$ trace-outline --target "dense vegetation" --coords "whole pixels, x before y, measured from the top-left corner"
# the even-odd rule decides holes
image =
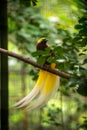
[[[36,61],[40,64],[43,64],[49,54],[49,50],[46,50],[46,52],[40,52],[36,51],[36,43],[38,39],[42,37],[46,37],[55,54],[55,57],[50,57],[47,59],[50,63],[54,62],[57,64],[57,68],[62,71],[70,74],[73,77],[69,80],[61,78],[61,82],[60,87],[54,98],[48,102],[46,106],[40,109],[36,110],[32,112],[23,112],[19,110],[10,109],[10,117],[9,115],[10,129],[16,130],[14,129],[36,130],[41,129],[46,130],[50,129],[50,130],[54,128],[56,130],[59,128],[61,130],[76,130],[74,129],[82,130],[86,130],[87,126],[87,105],[86,101],[87,91],[87,8],[87,4],[85,0],[71,0],[73,1],[67,0],[49,0],[42,0],[44,1],[38,0],[39,1],[33,0],[8,0],[8,19],[9,35],[8,33],[9,41],[9,50],[14,51],[20,54],[30,58]],[[37,69],[12,58],[9,58],[9,70],[10,74],[9,79],[10,79],[9,84],[9,104],[11,105],[13,104],[33,88],[29,86],[33,86],[35,81],[37,78],[39,69]],[[38,53],[44,55],[38,59]]]

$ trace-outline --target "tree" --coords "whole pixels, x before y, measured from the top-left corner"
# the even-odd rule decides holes
[[[1,111],[1,115],[0,113],[1,117],[1,129],[4,130],[8,130],[9,127],[8,122],[8,57],[5,55],[1,54],[0,57],[0,64],[1,62],[0,67],[0,83],[1,87],[0,85],[1,93],[1,109],[0,107]],[[6,49],[8,49],[7,30],[8,29],[7,24],[7,1],[5,0],[3,2],[2,0],[0,5],[1,11],[0,19],[1,17],[0,28],[1,28],[0,31],[0,40],[1,38],[0,43],[0,47]]]
[[[86,98],[87,94],[86,84],[87,84],[87,51],[87,47],[86,43],[87,39],[87,11],[85,6],[86,4],[84,0],[74,2],[74,0],[70,1],[60,1],[58,2],[57,0],[53,1],[44,0],[39,2],[39,6],[33,7],[29,7],[32,2],[28,1],[27,2],[18,0],[16,2],[12,1],[8,3],[8,14],[9,36],[9,41],[12,41],[17,47],[19,51],[32,59],[37,60],[38,63],[42,65],[47,60],[51,63],[54,62],[57,64],[57,68],[62,71],[67,72],[73,77],[69,80],[63,79],[61,79],[61,87],[59,91],[62,93],[61,100],[65,104],[65,106],[73,106],[73,115],[72,112],[72,108],[70,107],[68,114],[65,110],[65,122],[60,121],[56,116],[58,113],[60,118],[61,113],[64,112],[60,106],[60,108],[55,105],[55,101],[58,104],[60,101],[54,100],[52,106],[48,106],[45,111],[43,108],[43,111],[42,116],[44,117],[43,113],[47,113],[45,121],[45,125],[49,124],[50,127],[54,125],[56,130],[59,127],[63,126],[63,122],[65,126],[65,127],[69,129],[80,128],[86,129],[87,123],[87,118],[85,115],[83,118],[83,123],[80,122],[79,121],[77,125],[77,120],[79,120],[82,116],[81,112],[85,112],[87,106],[85,101],[82,97]],[[48,54],[49,56],[49,50],[38,52],[37,50],[35,53],[35,44],[38,38],[43,37],[43,36],[47,37],[55,55],[55,57],[46,59]],[[32,68],[26,68],[32,73],[28,73],[36,77],[37,72],[38,70],[34,68],[30,67]],[[38,58],[38,54],[43,56],[42,58]],[[47,5],[49,6],[42,6],[44,5],[48,4]],[[66,6],[68,8],[68,12],[66,8]],[[62,96],[64,100],[64,102],[62,100]],[[42,126],[44,126],[44,123],[42,123]],[[33,1],[35,5],[35,3],[37,2]],[[43,12],[43,15],[40,14]],[[79,99],[82,98],[82,101]],[[69,103],[66,101],[69,100]],[[67,123],[70,121],[70,124]],[[56,20],[55,22],[55,18],[57,18]],[[73,94],[73,99],[72,97]]]

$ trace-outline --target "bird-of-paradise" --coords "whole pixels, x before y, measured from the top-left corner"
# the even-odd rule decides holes
[[[19,108],[31,110],[44,105],[55,93],[57,90],[59,86],[60,81],[60,77],[56,75],[41,69],[40,69],[38,78],[34,87],[30,93],[14,105],[17,108]],[[42,38],[38,41],[37,46],[37,50],[44,50],[47,46],[48,48],[47,41],[45,38]],[[56,64],[54,63],[49,64],[49,63],[46,62],[51,69],[56,69]]]

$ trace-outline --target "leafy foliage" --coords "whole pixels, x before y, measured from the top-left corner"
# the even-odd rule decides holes
[[[55,130],[62,126],[63,125],[59,119],[61,119],[61,115],[62,111],[63,111],[65,115],[64,122],[66,126],[67,129],[76,129],[78,126],[78,129],[83,128],[81,129],[86,129],[87,123],[86,114],[84,119],[82,113],[86,112],[87,107],[86,103],[84,101],[84,96],[86,99],[87,93],[87,12],[85,8],[84,2],[83,0],[79,1],[58,1],[56,0],[52,1],[46,0],[42,1],[30,0],[25,1],[23,0],[17,0],[14,2],[13,0],[9,2],[8,3],[8,17],[9,37],[9,41],[10,41],[15,45],[18,50],[18,52],[21,52],[23,56],[24,55],[35,60],[40,64],[42,65],[47,61],[50,63],[55,62],[59,70],[63,71],[72,75],[72,77],[70,80],[62,79],[61,77],[61,87],[58,92],[59,93],[61,92],[64,98],[64,110],[58,106],[56,109],[55,103],[59,105],[60,98],[57,103],[55,99],[52,107],[47,106],[42,113],[41,113],[44,120],[42,120],[42,126],[46,125],[49,126],[50,130],[51,130],[52,126],[55,126]],[[53,52],[54,56],[49,57],[50,53],[50,49],[48,48],[44,51],[35,51],[36,49],[36,44],[37,40],[42,37],[46,37],[47,38]],[[37,72],[38,70],[33,67],[26,65],[25,67],[27,72],[29,73],[29,76],[33,74],[34,80],[37,78]],[[36,118],[39,118],[39,116],[32,115],[35,119],[29,123],[32,124],[33,121],[35,125],[32,129],[36,129]],[[81,115],[81,121],[78,121],[80,117]],[[31,6],[33,4],[38,6]],[[17,120],[21,120],[18,118],[17,116]],[[67,111],[67,107],[69,106],[69,107]],[[15,65],[16,69],[17,65]],[[17,93],[18,89],[16,89]],[[10,119],[14,120],[13,118]],[[41,57],[38,56],[41,55]]]

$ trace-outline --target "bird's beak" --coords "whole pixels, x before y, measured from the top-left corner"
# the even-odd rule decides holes
[[[46,39],[45,41],[47,44],[48,40],[48,39]]]

